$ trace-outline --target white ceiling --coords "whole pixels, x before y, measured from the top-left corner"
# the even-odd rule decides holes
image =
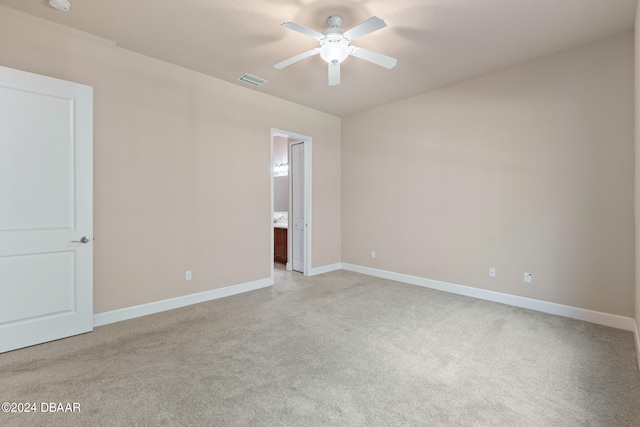
[[[78,29],[116,42],[118,46],[213,76],[246,87],[252,87],[236,80],[245,72],[269,80],[264,86],[253,89],[336,115],[343,116],[407,97],[582,44],[618,34],[633,28],[638,0],[294,0],[71,0],[70,12],[60,12],[48,6],[48,0],[0,0],[0,4]],[[317,55],[280,70],[273,69],[275,63],[318,46],[315,40],[280,26],[281,22],[292,21],[319,31],[326,29],[329,15],[342,15],[342,27],[348,29],[375,15],[385,20],[387,27],[358,39],[354,45],[383,53],[398,59],[398,65],[391,71],[350,56],[342,65],[342,83],[334,88],[327,85],[327,65]]]

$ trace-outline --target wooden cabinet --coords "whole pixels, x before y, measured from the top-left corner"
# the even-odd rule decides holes
[[[286,264],[287,262],[287,229],[274,227],[274,262]]]

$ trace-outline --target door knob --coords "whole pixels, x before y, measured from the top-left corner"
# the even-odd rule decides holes
[[[88,237],[84,236],[79,240],[75,240],[71,242],[75,242],[82,243],[84,244],[89,242],[91,240]]]

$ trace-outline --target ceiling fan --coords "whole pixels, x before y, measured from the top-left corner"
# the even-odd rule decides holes
[[[375,52],[354,46],[349,46],[350,43],[363,36],[385,27],[386,23],[381,19],[375,16],[346,31],[340,27],[343,19],[339,16],[329,16],[328,21],[330,26],[321,33],[299,24],[292,22],[284,22],[282,26],[311,37],[320,42],[320,47],[307,51],[275,64],[275,69],[281,69],[309,57],[319,54],[324,61],[328,63],[328,82],[330,87],[340,84],[340,64],[350,55],[373,63],[388,69],[395,67],[397,63],[397,59]]]

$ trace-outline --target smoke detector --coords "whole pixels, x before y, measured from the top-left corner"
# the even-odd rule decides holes
[[[49,2],[50,6],[56,9],[61,11],[65,11],[65,12],[69,10],[71,5],[68,0],[49,0]]]

